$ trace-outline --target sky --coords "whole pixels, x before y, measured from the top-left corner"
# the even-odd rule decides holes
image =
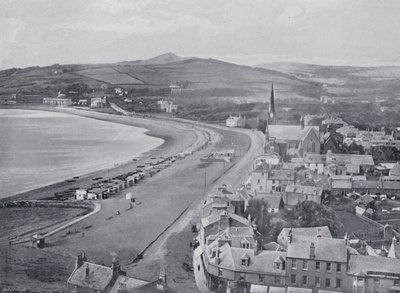
[[[0,0],[0,68],[40,66],[55,64],[117,62],[150,58],[168,52],[190,57],[214,58],[247,65],[281,61],[303,62],[321,64],[358,65],[381,65],[400,64],[400,1],[396,0],[227,0],[20,0]]]

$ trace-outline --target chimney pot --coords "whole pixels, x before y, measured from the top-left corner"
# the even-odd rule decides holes
[[[90,270],[89,265],[88,263],[85,270],[85,274],[86,278],[88,278],[90,273]]]
[[[313,259],[315,258],[315,246],[313,242],[311,242],[310,247],[310,258]]]

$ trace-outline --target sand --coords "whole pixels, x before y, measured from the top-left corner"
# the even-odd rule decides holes
[[[165,139],[165,143],[158,148],[142,155],[139,161],[125,164],[109,170],[101,170],[85,176],[75,183],[61,183],[31,191],[16,196],[13,198],[43,198],[70,187],[83,186],[91,182],[93,177],[111,177],[134,169],[150,158],[156,156],[169,156],[185,150],[192,150],[203,144],[206,137],[212,137],[212,143],[206,147],[182,160],[177,161],[170,167],[115,196],[106,200],[100,201],[102,208],[100,212],[74,226],[78,233],[67,236],[61,232],[45,240],[51,245],[41,250],[34,250],[33,254],[41,255],[45,253],[52,253],[65,256],[69,265],[78,252],[85,251],[91,261],[98,263],[111,264],[111,254],[117,253],[123,266],[130,274],[138,274],[147,279],[154,279],[158,264],[166,265],[163,253],[168,250],[179,249],[189,243],[181,243],[175,247],[165,247],[166,243],[175,243],[169,239],[184,229],[196,213],[206,193],[219,184],[225,183],[232,187],[238,187],[248,174],[251,158],[259,152],[261,142],[253,143],[257,138],[256,134],[246,130],[231,130],[223,127],[211,126],[185,121],[172,121],[159,118],[135,118],[67,109],[69,113],[112,122],[142,127],[149,130],[148,134]],[[224,148],[234,148],[238,158],[232,163],[213,163],[205,166],[201,164],[199,159],[203,156]],[[143,261],[132,264],[132,260],[151,243],[149,250],[156,256],[153,263],[146,252]],[[124,192],[133,192],[139,204],[128,210],[129,202],[125,199]],[[180,265],[180,259],[167,267],[174,270]],[[184,282],[191,282],[191,277],[183,279],[183,288],[186,286]],[[14,246],[10,251],[11,255],[16,251]],[[115,214],[120,210],[120,215]],[[175,286],[179,286],[179,281]]]

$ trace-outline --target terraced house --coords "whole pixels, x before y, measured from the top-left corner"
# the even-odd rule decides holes
[[[260,235],[253,228],[250,220],[230,213],[221,211],[218,206],[218,212],[202,219],[201,228],[194,250],[193,263],[197,287],[203,292],[226,292],[230,293],[239,292],[281,292],[322,293],[333,292],[356,293],[400,293],[400,259],[393,257],[396,253],[392,253],[387,257],[362,255],[352,246],[347,236],[343,238],[333,238],[328,227],[294,228],[284,228],[278,236],[277,241],[263,245]],[[397,241],[393,240],[393,244],[391,250],[395,251]]]

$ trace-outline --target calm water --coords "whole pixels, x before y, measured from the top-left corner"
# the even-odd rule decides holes
[[[115,163],[121,163],[126,162],[139,155],[162,144],[164,140],[145,135],[145,129],[65,114],[39,111],[8,109],[0,109],[0,197],[4,197],[45,185],[77,176],[100,169],[113,167]]]

